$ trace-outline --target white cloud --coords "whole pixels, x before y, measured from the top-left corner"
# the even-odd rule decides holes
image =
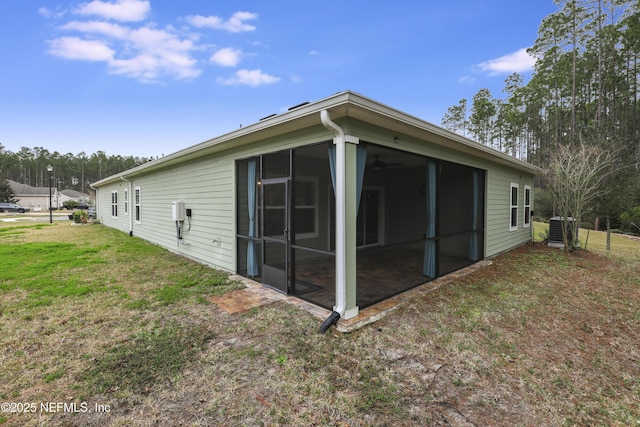
[[[150,2],[146,0],[92,0],[73,8],[74,19],[61,23],[56,30],[73,33],[71,36],[61,36],[48,41],[50,55],[69,60],[103,62],[109,73],[137,79],[143,82],[157,82],[166,77],[177,79],[192,79],[201,75],[203,70],[198,67],[205,62],[204,52],[211,52],[210,45],[200,44],[201,34],[194,34],[193,29],[177,28],[169,24],[162,28],[156,28],[155,24],[147,20],[150,12]],[[235,33],[255,30],[255,26],[247,24],[247,21],[256,19],[259,15],[249,12],[236,12],[226,21],[214,16],[191,16],[186,18],[194,27],[220,29]],[[245,70],[238,70],[230,79],[218,79],[222,84],[258,86],[276,83],[281,79],[258,70]],[[242,50],[232,47],[223,47],[210,54],[209,63],[227,67],[237,67],[245,54]],[[38,11],[41,15],[50,19],[59,19],[64,17],[44,7]]]
[[[250,12],[237,12],[232,15],[230,19],[226,21],[217,16],[200,16],[202,15],[189,16],[185,19],[192,25],[198,28],[206,28],[219,29],[235,33],[253,31],[257,28],[255,26],[244,23],[244,21],[257,19],[258,15]]]
[[[194,67],[196,61],[187,56],[178,54],[169,54],[160,56],[146,53],[144,53],[135,57],[126,59],[115,59],[109,62],[109,68],[111,73],[133,77],[148,83],[155,82],[165,74],[171,74],[178,79],[186,79],[198,77],[202,71]]]
[[[138,78],[143,81],[148,82],[155,81],[159,75],[160,66],[158,58],[152,55],[142,54],[135,57],[127,59],[115,59],[109,62],[110,70],[113,74],[118,74]]]
[[[242,51],[232,48],[227,47],[218,50],[211,56],[210,60],[214,63],[222,66],[233,67],[237,66],[240,61],[242,55]]]
[[[167,52],[187,52],[195,49],[193,41],[186,39],[182,39],[170,32],[163,30],[159,30],[147,27],[142,27],[138,29],[131,30],[127,38],[132,43],[134,47],[140,50],[158,53]]]
[[[84,33],[100,34],[120,39],[125,39],[129,31],[129,29],[120,25],[101,21],[90,21],[86,22],[72,21],[60,27],[61,29],[68,30],[72,30]]]
[[[192,57],[191,52],[197,48],[190,39],[182,39],[170,32],[146,27],[133,29],[115,24],[100,22],[78,22],[74,21],[64,25],[64,29],[75,30],[87,34],[96,34],[106,36],[105,40],[88,40],[77,37],[63,37],[50,41],[51,48],[49,54],[67,59],[98,61],[106,62],[109,72],[134,78],[147,82],[165,76],[171,76],[177,79],[195,78],[203,72],[197,68],[197,60]],[[107,40],[119,45],[119,53],[110,48],[110,44]]]
[[[178,79],[194,78],[200,75],[202,71],[197,68],[197,60],[192,57],[190,53],[195,47],[192,41],[182,39],[167,31],[144,27],[129,31],[126,41],[132,56],[127,58],[119,58],[109,62],[111,72],[148,81],[159,78],[165,75],[170,75]]]
[[[60,12],[55,12],[51,10],[46,7],[40,7],[38,10],[38,14],[39,14],[46,18],[61,18],[65,13],[64,11]]]
[[[113,57],[115,53],[106,43],[96,40],[86,40],[75,37],[62,37],[49,41],[50,47],[49,53],[62,58],[75,60],[98,61],[110,61]]]
[[[536,60],[535,58],[527,53],[527,48],[522,48],[517,51],[495,59],[488,60],[477,65],[480,70],[487,72],[491,75],[518,73],[529,71],[534,67]]]
[[[107,19],[111,19],[123,22],[137,22],[145,19],[150,11],[150,2],[147,0],[117,0],[114,2],[106,2],[98,0],[94,0],[89,3],[83,3],[74,13],[84,15],[95,15]]]
[[[244,70],[238,70],[232,78],[224,80],[225,79],[218,79],[222,84],[229,85],[247,85],[256,87],[267,84],[272,84],[278,82],[281,78],[262,73],[260,69],[250,70],[242,69]]]
[[[459,84],[460,83],[464,83],[462,84],[468,83],[472,83],[476,81],[477,80],[473,77],[467,76],[463,76],[458,79]]]

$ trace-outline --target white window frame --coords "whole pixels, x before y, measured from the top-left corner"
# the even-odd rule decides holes
[[[314,228],[313,232],[307,233],[296,233],[296,239],[304,239],[317,238],[319,235],[319,199],[318,178],[312,177],[301,176],[296,178],[296,181],[310,183],[313,189],[313,205],[299,206],[294,203],[294,210],[314,210]]]
[[[518,216],[519,218],[518,210],[519,188],[519,184],[511,182],[510,186],[509,197],[510,201],[509,216],[509,230],[514,231],[518,230]],[[516,193],[515,202],[513,199],[513,190],[515,187]],[[513,222],[514,217],[516,222],[514,226]],[[514,213],[514,208],[515,210],[515,216]]]
[[[530,214],[531,210],[531,186],[525,184],[524,189],[524,196],[523,200],[524,206],[523,228],[530,228],[531,218]]]
[[[137,185],[134,189],[134,201],[135,223],[140,225],[141,221],[141,187]]]
[[[111,192],[111,217],[115,219],[118,219],[118,190],[115,190]]]
[[[128,203],[129,198],[128,189],[124,189],[124,215],[127,216],[129,215],[129,208],[128,210],[129,201]]]
[[[296,181],[311,183],[313,190],[313,205],[297,206],[294,200],[294,206],[289,208],[297,210],[309,209],[313,210],[315,214],[314,221],[314,229],[312,232],[304,233],[296,233],[295,238],[298,240],[316,238],[319,236],[319,199],[318,178],[302,176],[296,178]],[[285,206],[267,206],[266,210],[280,210],[284,211]]]

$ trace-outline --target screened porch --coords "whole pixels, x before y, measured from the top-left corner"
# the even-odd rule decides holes
[[[356,225],[357,254],[356,269],[356,299],[358,307],[363,308],[478,261],[484,257],[485,172],[479,169],[392,149],[360,141],[358,145],[356,172],[359,201]],[[335,199],[333,185],[332,142],[316,144],[237,161],[237,270],[240,274],[329,309],[335,304]]]

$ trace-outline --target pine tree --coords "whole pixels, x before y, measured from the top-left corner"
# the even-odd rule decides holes
[[[0,179],[0,202],[5,203],[18,203],[19,200],[15,198],[15,195],[10,185],[9,184],[8,180],[4,179]]]

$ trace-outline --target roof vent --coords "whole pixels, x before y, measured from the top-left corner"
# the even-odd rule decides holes
[[[303,106],[309,104],[309,102],[304,102],[293,106],[288,109],[288,111],[291,111],[298,108]]]
[[[549,229],[548,246],[556,248],[564,248],[564,242],[562,229],[566,219],[570,224],[575,220],[571,217],[565,218],[558,216],[549,219]],[[571,224],[569,226],[567,240],[570,241],[573,239],[572,232],[572,228]]]
[[[278,114],[273,113],[275,114],[271,114],[260,119],[259,121],[263,121],[272,117],[276,116]]]

